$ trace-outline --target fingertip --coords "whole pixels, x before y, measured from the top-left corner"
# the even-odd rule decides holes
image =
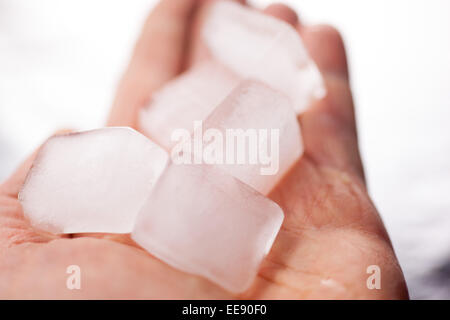
[[[348,77],[348,65],[345,47],[343,39],[340,33],[336,28],[329,25],[314,25],[312,26],[302,26],[299,30],[306,47],[310,55],[323,73],[330,73],[346,77]]]
[[[286,5],[281,3],[275,3],[270,5],[263,10],[263,12],[269,15],[284,21],[288,23],[293,26],[297,25],[299,21],[297,13],[293,9]]]

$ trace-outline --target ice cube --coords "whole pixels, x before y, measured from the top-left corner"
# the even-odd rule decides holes
[[[186,272],[202,276],[220,285],[231,292],[243,292],[250,286],[257,272],[261,261],[270,249],[283,221],[284,215],[279,206],[243,183],[215,167],[208,165],[178,165],[171,163],[156,184],[138,216],[131,238],[153,255],[174,267]]]
[[[147,136],[167,150],[170,150],[174,143],[171,139],[172,133],[175,129],[185,129],[192,132],[194,120],[204,120],[211,112],[232,90],[239,83],[239,78],[218,63],[210,61],[207,61],[186,72],[170,82],[154,94],[149,105],[142,109],[140,116],[140,128]]]
[[[230,1],[217,1],[211,8],[202,31],[204,41],[212,56],[214,58],[243,78],[255,78],[286,94],[290,98],[297,113],[303,112],[309,105],[312,99],[324,97],[325,90],[320,72],[309,56],[297,31],[287,23]]]
[[[41,148],[19,196],[25,214],[34,226],[49,232],[58,233],[101,232],[110,233],[128,233],[132,230],[137,213],[142,206],[156,180],[167,165],[168,154],[158,146],[139,133],[129,128],[105,128],[95,130],[52,137]]]
[[[303,148],[298,121],[289,99],[284,95],[257,81],[248,80],[242,82],[209,116],[194,132],[191,139],[187,144],[182,140],[172,149],[172,157],[178,163],[201,163],[214,164],[240,180],[246,183],[266,196],[300,157],[303,152]]]

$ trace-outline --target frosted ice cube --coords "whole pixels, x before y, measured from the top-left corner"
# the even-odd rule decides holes
[[[313,98],[321,98],[325,93],[322,77],[315,64],[308,55],[300,37],[296,30],[286,23],[282,21],[230,1],[217,1],[211,8],[202,31],[204,41],[212,56],[243,78],[254,78],[266,83],[290,97],[297,113],[303,112],[308,106]]]
[[[206,61],[171,81],[160,90],[153,95],[152,100],[149,105],[142,109],[140,116],[140,127],[144,133],[154,141],[169,151],[174,143],[171,139],[172,132],[176,129],[185,129],[192,132],[193,128],[193,122],[197,120],[204,120],[210,113],[231,91],[238,84],[239,80],[233,73],[217,63],[210,61]]]
[[[166,166],[168,159],[167,153],[144,136],[129,128],[105,128],[95,130],[52,137],[41,148],[19,196],[25,214],[35,227],[55,233],[105,232],[110,233],[128,233],[132,230],[135,218],[155,182]]]
[[[172,157],[179,162],[189,162],[214,164],[240,180],[246,183],[261,193],[267,195],[300,157],[304,153],[298,121],[289,99],[284,95],[257,81],[248,80],[242,82],[208,117],[194,132],[190,141],[184,144],[184,139],[172,149]]]
[[[284,215],[279,206],[238,180],[215,167],[208,165],[182,165],[170,164],[158,181],[139,214],[131,237],[145,249],[168,264],[183,271],[205,277],[232,292],[243,292],[250,286],[257,272],[261,261],[270,249],[283,221]]]

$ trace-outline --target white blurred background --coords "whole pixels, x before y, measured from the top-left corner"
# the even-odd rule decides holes
[[[330,23],[340,29],[346,42],[350,64],[352,84],[356,102],[360,144],[366,168],[370,192],[383,217],[405,274],[412,298],[450,298],[450,123],[450,6],[449,0],[340,0],[291,0],[284,2],[295,8],[303,20],[309,23]],[[102,126],[113,98],[116,85],[124,69],[143,20],[155,2],[154,0],[77,0],[0,0],[0,180],[6,178],[20,161],[54,131],[61,128],[86,129]],[[261,7],[270,4],[270,0],[252,1]]]

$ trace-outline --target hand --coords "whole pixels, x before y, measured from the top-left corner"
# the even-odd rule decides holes
[[[349,85],[344,47],[340,35],[328,26],[302,26],[294,12],[285,6],[275,5],[265,9],[266,13],[284,20],[298,29],[311,55],[323,73],[328,91],[327,97],[317,102],[300,118],[306,151],[303,157],[270,196],[285,210],[285,221],[270,253],[263,263],[254,285],[242,295],[233,296],[207,280],[175,270],[138,247],[128,236],[104,234],[53,235],[34,230],[24,217],[17,195],[33,160],[33,155],[0,188],[0,298],[166,298],[183,299],[236,298],[288,299],[307,298],[407,298],[408,294],[402,273],[381,220],[367,193],[358,150],[352,100]],[[196,29],[202,20],[201,13],[207,9],[207,4],[199,9],[197,0],[163,0],[149,16],[129,66],[119,86],[108,124],[133,127],[137,129],[137,112],[150,99],[150,94],[188,67],[202,60],[202,49]],[[70,265],[79,265],[82,273],[81,290],[68,290],[66,286],[66,268]],[[369,290],[366,285],[368,265],[378,265],[381,270],[381,290]],[[185,54],[189,43],[191,55]]]

